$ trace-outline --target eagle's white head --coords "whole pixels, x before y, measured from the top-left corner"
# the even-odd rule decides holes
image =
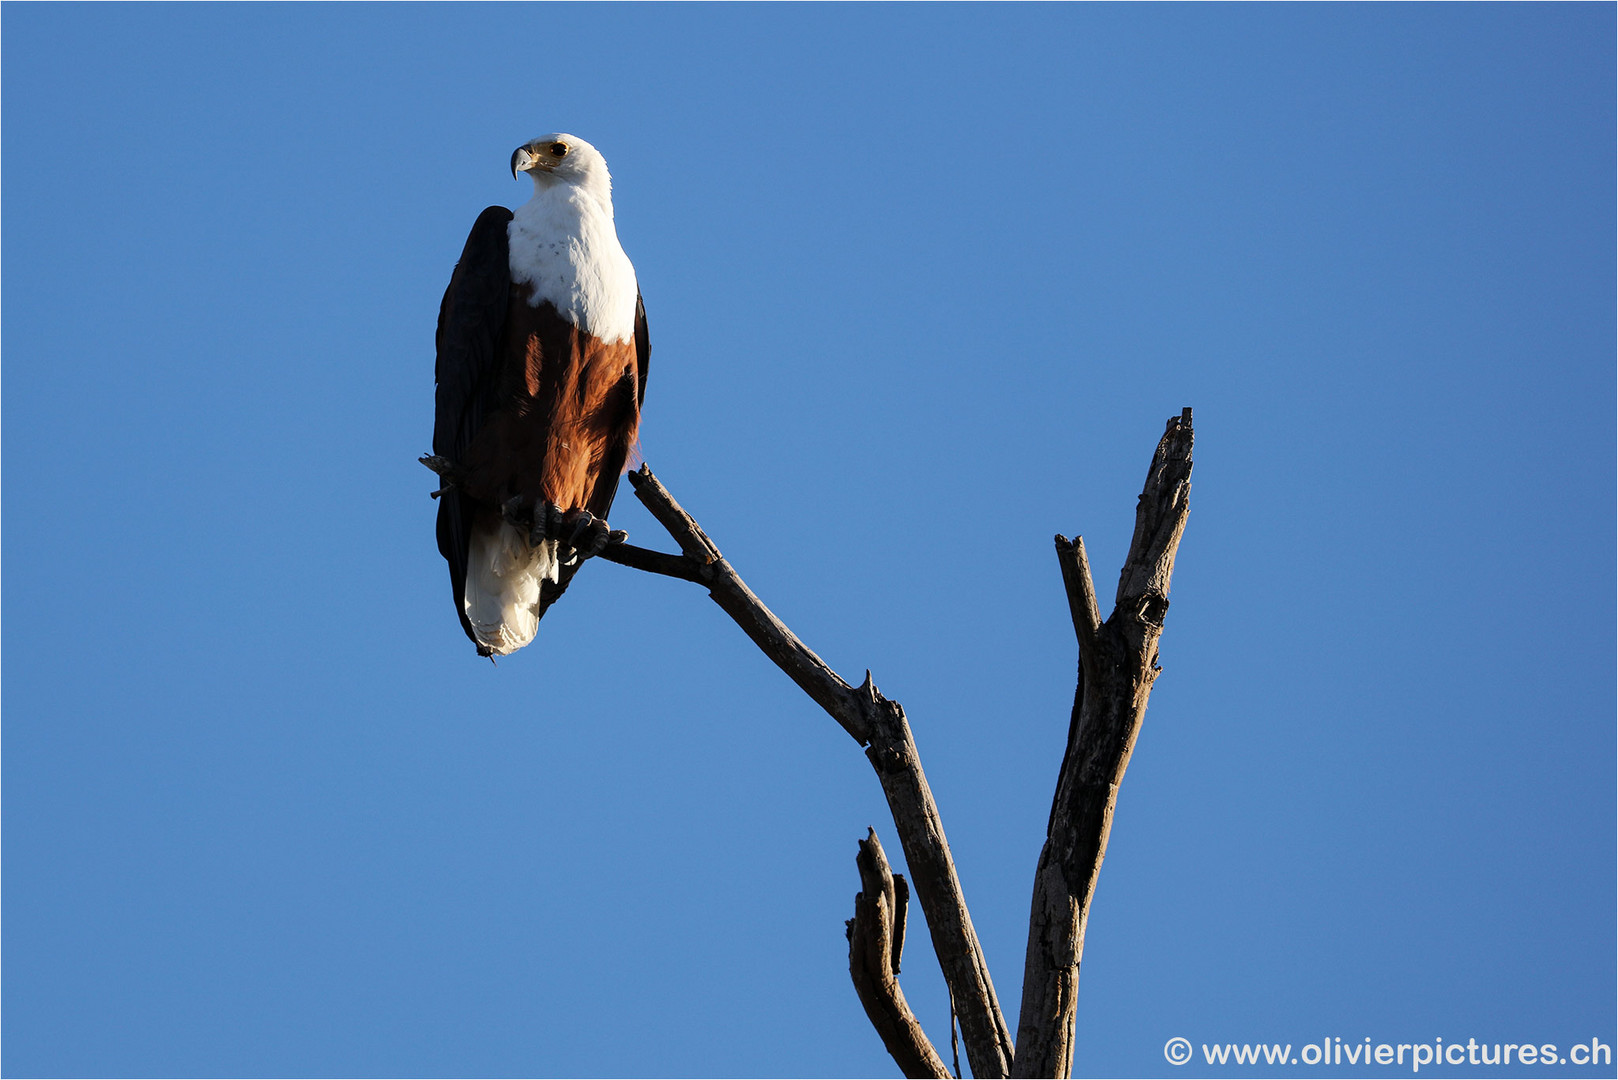
[[[556,133],[534,139],[515,150],[510,164],[515,178],[526,172],[534,181],[533,198],[516,209],[508,228],[511,280],[529,285],[531,306],[551,302],[565,319],[608,344],[629,340],[635,330],[638,290],[634,269],[617,239],[611,196],[611,180],[604,157],[589,143],[570,134]]]
[[[534,180],[536,195],[558,185],[570,185],[592,195],[606,207],[611,207],[611,179],[605,159],[590,143],[567,133],[554,133],[540,136],[517,148],[510,159],[514,179],[526,171]]]

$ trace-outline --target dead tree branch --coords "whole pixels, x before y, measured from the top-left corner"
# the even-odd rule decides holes
[[[612,562],[699,583],[770,659],[863,746],[887,797],[916,893],[959,1018],[970,1067],[978,1078],[1008,1077],[1014,1050],[959,882],[936,805],[920,764],[919,755],[902,707],[879,693],[869,674],[858,688],[842,679],[780,621],[743,582],[710,539],[644,465],[628,476],[638,498],[681,547],[680,557],[622,544],[609,545],[600,557]]]
[[[1157,449],[1138,506],[1134,537],[1122,570],[1113,614],[1102,624],[1084,545],[1058,535],[1055,540],[1079,646],[1079,676],[1068,740],[1044,845],[1035,876],[1014,1073],[1018,1077],[1065,1077],[1071,1074],[1079,970],[1087,920],[1115,809],[1117,793],[1140,730],[1152,684],[1158,673],[1158,644],[1169,604],[1168,595],[1176,553],[1187,520],[1193,441],[1190,408],[1171,420]]]
[[[909,891],[902,875],[893,875],[873,828],[860,844],[857,859],[862,888],[855,898],[855,917],[847,922],[850,972],[857,994],[874,1028],[906,1077],[949,1078],[949,1072],[910,1009],[897,980],[902,952]]]

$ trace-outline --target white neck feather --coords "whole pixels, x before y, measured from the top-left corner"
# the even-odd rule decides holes
[[[633,336],[638,289],[633,267],[617,239],[610,196],[610,181],[572,183],[547,177],[537,177],[534,197],[517,210],[508,228],[511,277],[530,286],[530,304],[536,307],[549,300],[568,321],[607,343],[624,342]]]

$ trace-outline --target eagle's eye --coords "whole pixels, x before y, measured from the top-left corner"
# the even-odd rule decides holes
[[[549,145],[549,153],[554,157],[558,159],[562,158],[568,153],[568,147],[563,142],[555,142]]]

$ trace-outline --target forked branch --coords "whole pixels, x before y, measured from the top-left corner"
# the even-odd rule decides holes
[[[1102,624],[1082,539],[1054,538],[1079,644],[1079,675],[1067,745],[1034,885],[1014,1074],[1019,1077],[1065,1077],[1071,1075],[1078,978],[1087,920],[1115,809],[1117,793],[1142,724],[1152,684],[1158,673],[1158,645],[1169,603],[1168,594],[1176,553],[1187,520],[1193,441],[1191,409],[1170,420],[1156,451],[1138,506],[1134,537],[1122,570],[1114,610]]]

